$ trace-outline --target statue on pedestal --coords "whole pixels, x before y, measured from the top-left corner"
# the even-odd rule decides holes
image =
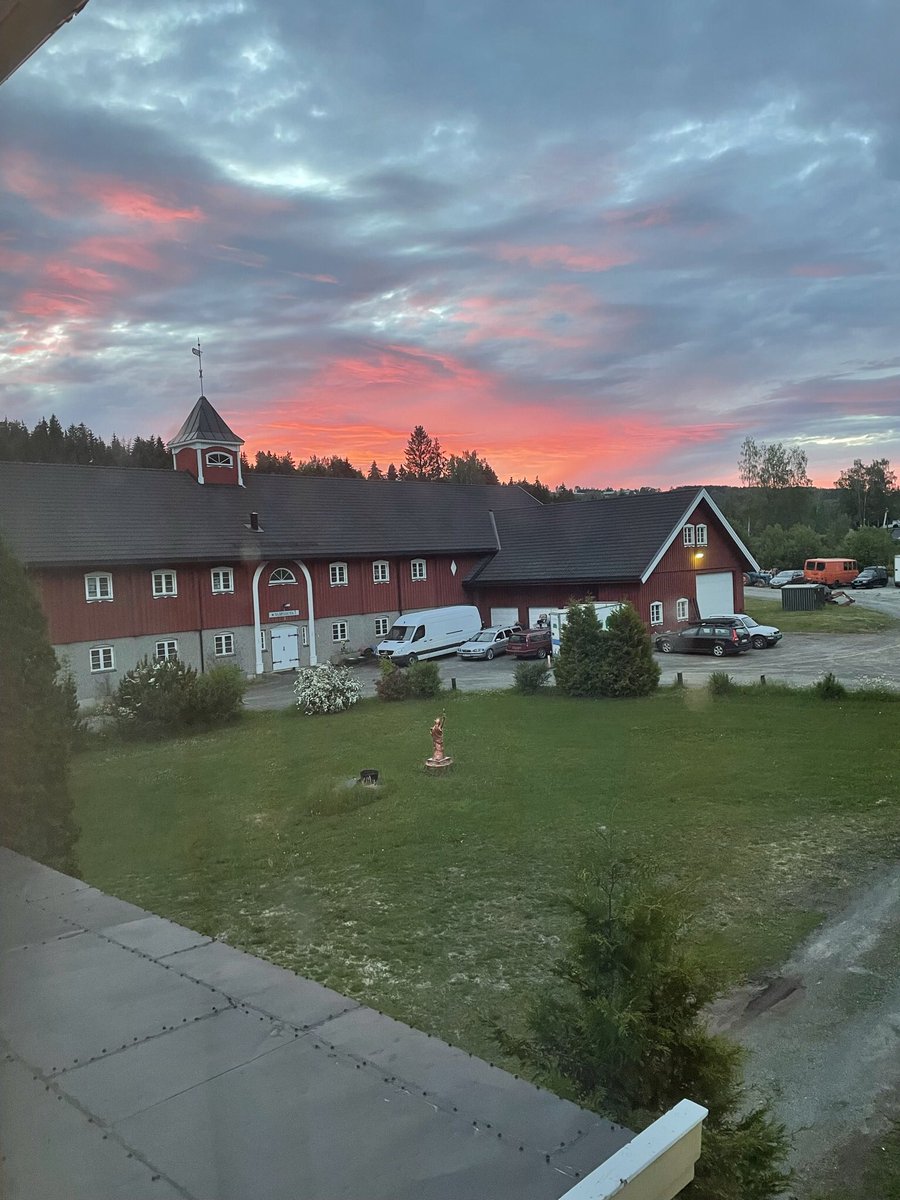
[[[449,767],[454,760],[445,754],[444,747],[444,729],[445,715],[443,713],[435,718],[430,731],[433,744],[433,754],[426,762],[426,768],[438,768]]]

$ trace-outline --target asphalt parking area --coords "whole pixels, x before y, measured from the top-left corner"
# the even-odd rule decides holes
[[[830,671],[848,687],[887,686],[900,690],[900,626],[896,632],[845,635],[800,633],[787,633],[777,647],[718,659],[710,655],[681,654],[655,655],[662,671],[661,684],[673,684],[680,673],[686,686],[703,686],[714,671],[725,671],[739,682],[757,682],[762,674],[769,681],[801,685],[811,684]],[[462,661],[455,657],[437,660],[444,686],[465,692],[505,689],[512,685],[516,661],[504,655],[492,661]],[[294,672],[256,681],[247,692],[245,707],[258,710],[280,709],[293,706]],[[356,668],[364,696],[374,696],[378,670],[375,663]]]

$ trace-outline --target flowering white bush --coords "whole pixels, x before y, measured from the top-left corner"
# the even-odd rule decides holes
[[[360,684],[349,668],[327,664],[319,665],[299,669],[294,687],[298,706],[306,715],[332,713],[346,710],[360,699]]]

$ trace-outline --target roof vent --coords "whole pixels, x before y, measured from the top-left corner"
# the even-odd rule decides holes
[[[252,531],[256,532],[260,531],[259,516],[257,512],[251,511],[249,515],[249,519],[250,521],[249,526]]]

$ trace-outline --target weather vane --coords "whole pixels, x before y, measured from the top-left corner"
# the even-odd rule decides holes
[[[202,354],[199,337],[198,339],[196,347],[192,347],[192,352],[199,360],[199,368],[200,390],[202,396],[204,393],[203,385]]]

